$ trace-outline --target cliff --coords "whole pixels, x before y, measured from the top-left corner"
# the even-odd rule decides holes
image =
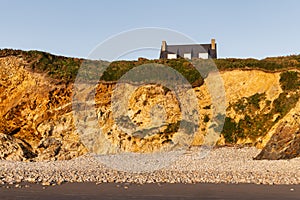
[[[80,133],[88,130],[78,130],[74,124],[78,123],[74,117],[72,110],[72,99],[74,91],[74,82],[77,71],[84,60],[54,56],[50,54],[34,51],[28,52],[9,50],[1,50],[0,59],[0,158],[14,160],[58,160],[69,159],[82,155],[91,150],[100,153],[115,153],[119,150],[137,152],[151,152],[166,147],[170,144],[190,141],[190,145],[203,145],[205,137],[212,128],[213,109],[207,83],[215,75],[209,74],[203,78],[184,60],[167,61],[163,60],[150,61],[141,59],[134,62],[127,61],[112,63],[105,72],[102,80],[95,89],[95,108],[98,124],[103,133],[92,145],[86,146]],[[291,158],[299,156],[299,130],[297,110],[299,109],[299,75],[297,69],[300,65],[298,56],[260,60],[249,60],[224,59],[215,60],[223,80],[226,97],[226,114],[225,123],[221,134],[217,141],[217,145],[250,145],[263,149],[256,159],[280,159]],[[199,120],[195,126],[199,127],[193,138],[186,138],[178,132],[179,124],[183,121],[181,113],[183,107],[190,104],[179,104],[175,93],[161,85],[150,84],[134,89],[131,83],[124,83],[122,91],[132,91],[132,95],[125,93],[114,93],[116,82],[126,71],[144,63],[154,62],[168,65],[183,74],[193,87],[186,91],[197,95]],[[128,95],[128,116],[119,116],[118,120],[113,116],[112,99]],[[115,124],[122,124],[125,128],[121,129]],[[134,134],[125,134],[130,129]],[[90,119],[85,119],[84,123],[88,124]],[[162,118],[166,122],[161,124]]]
[[[75,130],[73,121],[71,101],[72,85],[63,83],[48,76],[42,73],[33,73],[27,68],[28,64],[23,57],[11,56],[0,58],[0,136],[1,140],[0,147],[0,154],[1,159],[21,160],[67,159],[81,155],[87,151],[85,147],[80,143],[78,135],[73,131]]]

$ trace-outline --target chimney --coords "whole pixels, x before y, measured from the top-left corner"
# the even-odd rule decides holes
[[[165,52],[166,50],[167,52],[167,45],[166,41],[162,41],[161,51]]]
[[[211,49],[214,50],[216,49],[216,46],[215,39],[211,39]]]

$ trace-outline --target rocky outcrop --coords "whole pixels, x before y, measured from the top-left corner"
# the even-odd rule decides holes
[[[29,159],[31,159],[37,156],[34,152],[33,154],[33,149],[27,144],[21,140],[9,135],[0,133],[0,158],[8,160],[19,161],[23,161]]]
[[[300,127],[299,102],[296,107],[291,110],[288,114],[273,127],[269,134],[272,135],[270,139],[261,152],[254,158],[259,160],[264,159],[274,160],[281,159],[289,159],[297,157],[300,155]]]
[[[272,136],[270,140],[267,144],[263,149],[259,155],[254,158],[258,160],[265,159],[272,160],[285,159],[289,159],[297,157],[300,155],[300,125],[292,126],[288,124],[280,124],[280,125],[273,136]]]

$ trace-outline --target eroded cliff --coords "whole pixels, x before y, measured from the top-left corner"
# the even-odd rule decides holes
[[[73,122],[71,101],[72,87],[71,85],[62,84],[57,81],[39,73],[32,73],[26,67],[27,65],[22,58],[18,58],[13,55],[8,57],[0,58],[0,113],[1,153],[1,158],[17,160],[69,159],[81,155],[86,152],[85,147],[80,143],[78,135],[74,131],[74,126]]]
[[[185,135],[178,131],[182,118],[182,106],[190,106],[186,104],[180,104],[174,92],[160,85],[151,84],[140,87],[127,94],[132,86],[129,82],[123,85],[124,93],[114,94],[117,99],[119,95],[128,95],[127,116],[114,116],[112,105],[112,96],[116,86],[116,82],[100,82],[95,89],[95,111],[97,118],[97,122],[103,133],[101,136],[94,136],[93,146],[87,145],[79,133],[83,131],[77,129],[72,110],[73,81],[63,81],[58,77],[54,77],[42,71],[37,71],[32,68],[37,61],[33,59],[29,60],[23,56],[10,54],[0,57],[0,155],[1,159],[24,160],[70,159],[84,154],[90,150],[100,153],[115,153],[120,150],[135,152],[150,152],[165,148],[174,143],[179,144],[187,142],[191,145],[202,145],[207,135],[213,128],[213,106],[206,80],[213,79],[214,74],[209,74],[203,82],[193,79],[193,88],[189,89],[186,95],[193,93],[197,96],[198,112],[197,130],[194,135]],[[255,146],[259,148],[265,148],[258,158],[263,159],[270,159],[291,158],[299,155],[299,142],[296,112],[299,108],[298,70],[286,69],[269,71],[257,69],[232,69],[220,71],[224,86],[226,97],[226,114],[225,123],[221,134],[215,142],[219,145],[237,144]],[[281,141],[276,148],[270,149],[273,143],[279,140]],[[280,156],[269,155],[265,152],[276,151]],[[87,117],[84,122],[88,126],[89,121]],[[291,156],[283,156],[287,154]]]

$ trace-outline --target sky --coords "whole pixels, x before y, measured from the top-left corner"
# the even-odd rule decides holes
[[[209,43],[211,38],[215,38],[218,46],[218,57],[225,58],[246,58],[251,57],[260,59],[271,56],[280,56],[300,53],[300,0],[253,0],[249,1],[243,0],[183,0],[98,0],[43,0],[0,0],[0,17],[1,21],[0,36],[0,48],[8,48],[28,50],[40,50],[59,55],[86,58],[96,46],[114,36],[127,31],[149,27],[154,27],[177,31],[200,43]],[[158,41],[158,49],[162,41]]]

